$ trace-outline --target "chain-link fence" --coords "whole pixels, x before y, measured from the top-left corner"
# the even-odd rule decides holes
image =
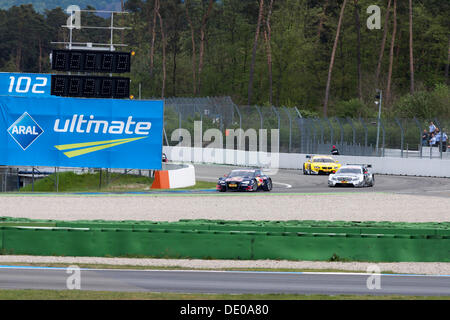
[[[6,192],[15,191],[19,190],[21,184],[17,170],[11,169],[13,168],[4,167],[0,166],[0,192]]]
[[[261,129],[267,129],[268,141],[270,141],[270,129],[279,129],[279,151],[285,153],[316,153],[327,154],[331,152],[331,148],[334,144],[342,155],[370,156],[417,157],[450,158],[450,154],[446,147],[447,141],[441,141],[431,148],[428,142],[424,143],[422,139],[423,130],[428,130],[428,125],[431,120],[441,132],[447,132],[450,127],[450,119],[382,119],[342,118],[337,117],[323,118],[303,117],[298,108],[266,106],[238,106],[234,104],[230,97],[203,97],[201,98],[165,98],[164,135],[164,145],[176,146],[183,140],[183,146],[193,146],[198,135],[203,136],[208,129],[218,129],[223,136],[224,149],[228,130],[242,128],[246,133],[253,129],[258,135]],[[185,129],[189,133],[191,141],[185,141],[186,137],[180,138],[178,133],[174,134],[175,129]],[[248,150],[250,143],[246,137],[245,144],[242,149]],[[195,137],[196,120],[198,131]],[[209,142],[205,141],[203,147],[207,146]],[[237,143],[234,148],[239,148]]]

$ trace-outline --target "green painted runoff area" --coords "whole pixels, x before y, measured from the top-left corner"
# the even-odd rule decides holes
[[[365,221],[243,221],[221,220],[181,220],[174,222],[84,220],[73,221],[41,220],[21,218],[0,217],[0,247],[3,254],[57,255],[70,256],[102,256],[216,259],[272,259],[295,260],[396,262],[401,261],[450,262],[450,222],[432,223],[377,222]]]

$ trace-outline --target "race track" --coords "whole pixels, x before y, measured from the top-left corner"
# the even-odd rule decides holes
[[[258,294],[280,293],[289,294],[352,294],[361,295],[365,294],[386,295],[390,294],[424,296],[430,295],[437,296],[450,296],[450,276],[404,275],[380,275],[379,286],[375,286],[376,282],[373,278],[374,274],[297,272],[259,272],[237,271],[142,270],[80,269],[80,290],[108,291],[173,292],[198,293],[233,294],[253,293]],[[69,275],[66,268],[25,267],[17,266],[0,266],[0,289],[41,289],[66,290]],[[369,279],[369,289],[367,284]]]
[[[269,170],[267,174],[272,178],[274,185],[272,192],[283,193],[319,193],[342,192],[383,192],[405,194],[426,195],[444,197],[450,197],[450,178],[417,177],[407,176],[379,175],[375,175],[375,186],[372,188],[354,188],[350,187],[342,188],[329,188],[327,185],[328,175],[303,175],[302,170],[296,170],[278,169],[274,175]],[[196,164],[195,167],[197,180],[212,181],[217,181],[218,178],[236,168],[231,166],[205,165]]]
[[[268,220],[393,221],[416,222],[450,222],[450,178],[434,178],[376,175],[375,187],[357,188],[328,188],[327,183],[327,176],[305,176],[297,170],[278,170],[272,177],[274,188],[272,192],[259,191],[254,193],[232,192],[221,193],[213,189],[192,191],[184,190],[132,192],[86,193],[4,194],[0,195],[0,208],[1,216],[62,220],[90,220],[94,219],[113,220],[133,220],[176,221],[182,219]],[[228,166],[195,165],[197,180],[215,181],[233,168]]]

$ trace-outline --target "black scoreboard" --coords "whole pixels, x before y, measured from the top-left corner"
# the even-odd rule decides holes
[[[94,51],[81,50],[52,50],[52,69],[58,71],[87,72],[121,73],[125,73],[130,72],[130,61],[131,53],[127,52]]]
[[[89,76],[67,75],[51,75],[51,95],[69,97],[116,98],[129,98],[129,89],[130,79],[121,77]]]
[[[131,52],[121,52],[94,50],[52,50],[52,69],[57,71],[66,72],[101,73],[126,73],[130,72],[131,57]],[[83,75],[52,75],[51,80],[51,95],[59,96],[72,97],[101,98],[128,98],[130,95],[130,79],[123,77],[114,77]]]

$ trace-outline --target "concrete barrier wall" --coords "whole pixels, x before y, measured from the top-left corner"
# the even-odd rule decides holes
[[[182,147],[172,147],[164,146],[164,152],[168,155],[169,160],[176,161],[199,163],[224,164],[242,166],[258,166],[266,168],[301,169],[303,164],[306,160],[306,154],[290,153],[274,153],[245,151],[225,149]],[[337,156],[335,157],[341,164],[353,163],[372,164],[372,171],[376,174],[383,174],[436,177],[450,177],[450,160],[444,159],[434,159],[424,158],[420,159],[389,157],[372,157],[350,156]]]
[[[450,236],[441,235],[379,234],[312,233],[296,232],[257,232],[153,229],[122,229],[108,228],[104,229],[40,228],[0,227],[0,250],[8,254],[84,256],[125,256],[136,255],[163,258],[220,259],[275,259],[298,260],[319,260],[342,259],[354,261],[392,262],[407,261],[436,262],[450,262],[449,249]]]
[[[152,185],[151,189],[168,189],[181,188],[193,186],[196,184],[195,173],[195,169],[193,165],[189,164],[177,164],[174,163],[170,164],[164,164],[162,170],[155,171],[155,178]]]
[[[168,172],[169,178],[170,188],[181,188],[185,187],[194,186],[196,183],[195,174],[195,170],[194,166],[189,164],[190,165],[184,165],[183,167],[174,169],[169,169]]]

